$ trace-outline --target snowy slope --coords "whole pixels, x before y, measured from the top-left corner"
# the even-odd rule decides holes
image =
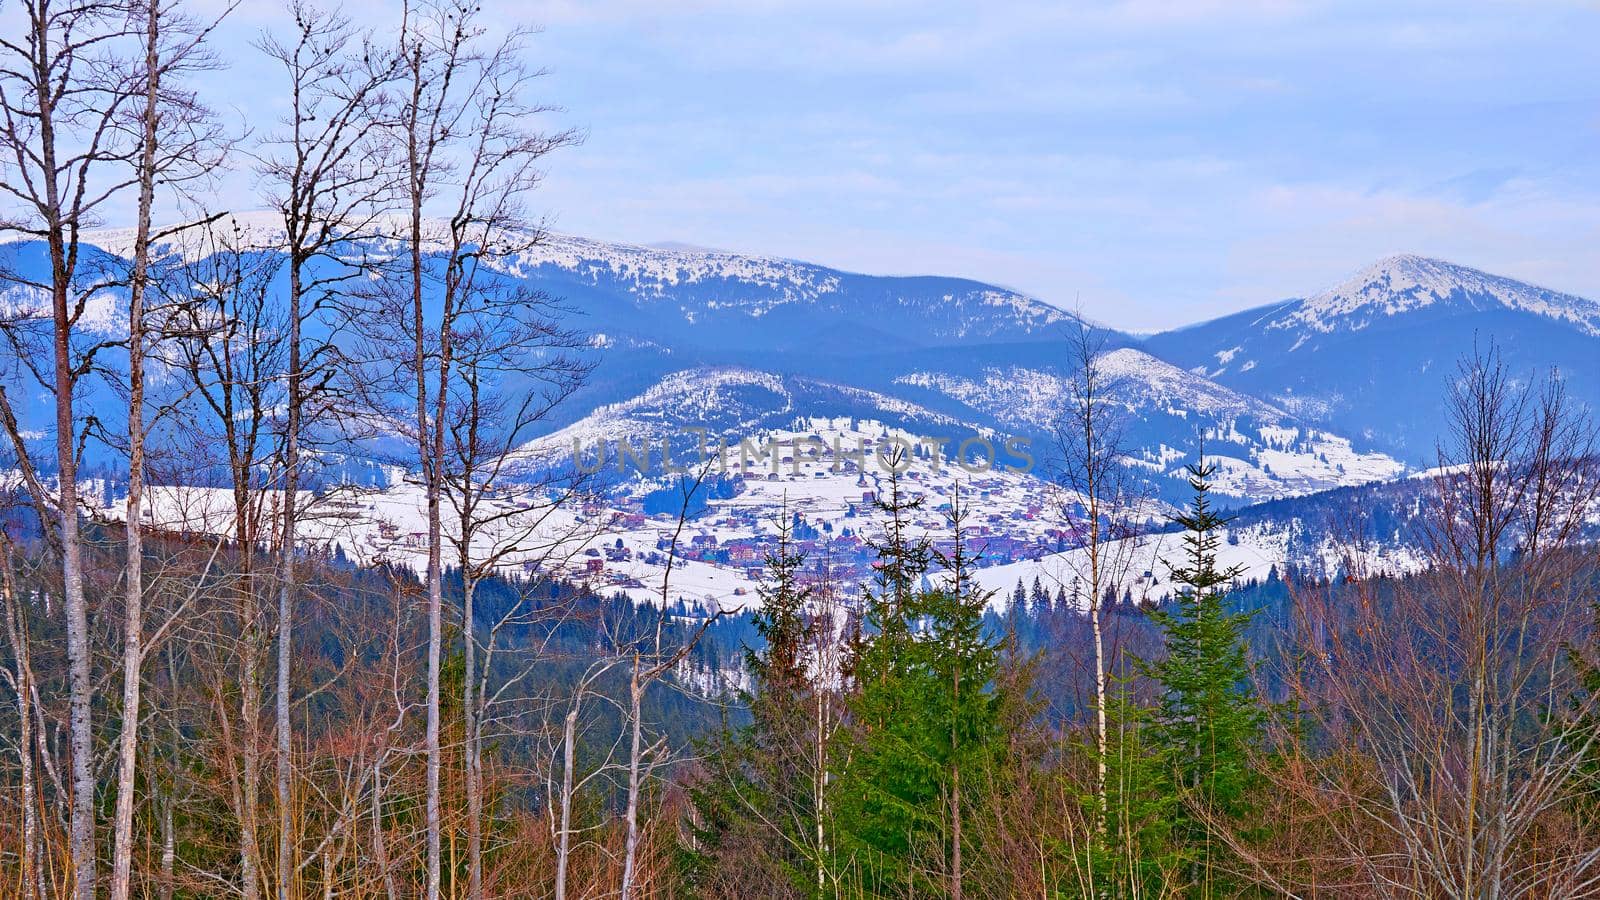
[[[1315,424],[1357,438],[1415,466],[1429,465],[1436,441],[1447,425],[1442,413],[1446,391],[1464,356],[1493,347],[1518,379],[1557,369],[1573,399],[1600,407],[1600,303],[1439,260],[1409,255],[1383,259],[1308,297],[1254,309],[1150,337],[1144,348],[1176,365],[1273,404]]]
[[[1325,333],[1339,330],[1358,331],[1385,317],[1399,316],[1432,307],[1446,307],[1456,311],[1503,309],[1533,314],[1568,324],[1588,335],[1600,337],[1600,302],[1558,292],[1440,260],[1413,255],[1395,255],[1376,262],[1337,285],[1308,298],[1286,314],[1267,322],[1268,329],[1289,330],[1304,328]]]
[[[705,367],[670,373],[638,395],[616,403],[601,406],[571,424],[529,442],[521,451],[527,462],[547,466],[568,463],[575,452],[591,455],[601,443],[612,449],[619,442],[658,448],[665,439],[676,451],[699,448],[702,428],[711,442],[720,439],[735,447],[743,439],[753,440],[816,418],[860,418],[881,420],[914,435],[948,434],[965,435],[984,430],[906,400],[875,391],[798,376],[788,376],[736,367]]]
[[[1108,397],[1123,408],[1123,438],[1130,462],[1157,474],[1164,483],[1175,489],[1184,482],[1186,468],[1201,452],[1219,467],[1216,490],[1225,496],[1255,501],[1396,477],[1405,470],[1401,463],[1381,452],[1357,449],[1349,439],[1303,421],[1276,406],[1238,392],[1136,349],[1122,348],[1104,353],[1099,359]],[[944,394],[1009,428],[1048,432],[1070,398],[1071,375],[1033,368],[989,368],[973,378],[950,372],[914,372],[898,379],[903,384]]]

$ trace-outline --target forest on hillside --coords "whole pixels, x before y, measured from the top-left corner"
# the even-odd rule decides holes
[[[26,32],[0,36],[0,144],[5,198],[0,351],[0,894],[24,898],[779,897],[1600,897],[1600,562],[1592,536],[1600,490],[1595,424],[1551,376],[1512,370],[1491,345],[1465,354],[1443,404],[1450,428],[1403,516],[1351,492],[1347,519],[1311,523],[1340,551],[1336,566],[1249,581],[1217,560],[1227,522],[1200,445],[1163,573],[1172,596],[1136,602],[1129,538],[1150,527],[1143,482],[1118,442],[1120,407],[1088,326],[1061,341],[1075,374],[1059,420],[1049,497],[1084,560],[1072,584],[1023,584],[998,596],[973,579],[982,555],[967,496],[915,497],[892,476],[878,497],[870,579],[851,584],[797,549],[784,515],[754,604],[742,612],[678,599],[672,567],[713,484],[692,472],[650,499],[678,517],[656,603],[608,595],[550,573],[606,530],[583,474],[529,465],[520,448],[591,374],[593,345],[563,303],[508,276],[505,262],[543,237],[536,196],[546,158],[580,136],[536,127],[548,109],[521,30],[502,28],[473,0],[414,0],[394,22],[361,22],[302,0],[253,49],[273,65],[281,119],[235,135],[208,106],[204,85],[220,75],[214,6],[170,0],[26,0]],[[338,545],[306,541],[311,525],[351,513],[334,487],[354,464],[384,469],[418,488],[424,507],[421,568],[353,562]],[[221,168],[254,173],[273,247],[207,199]],[[216,501],[182,529],[159,524],[150,500],[170,485],[204,485]],[[1372,530],[1404,530],[1421,564],[1407,573],[1372,569]],[[938,541],[908,526],[933,500],[947,531]],[[131,222],[109,253],[87,234],[111,219]]]

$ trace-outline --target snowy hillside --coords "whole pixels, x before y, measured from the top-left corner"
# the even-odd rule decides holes
[[[1382,452],[1357,450],[1349,439],[1303,422],[1280,408],[1176,367],[1138,349],[1124,348],[1107,352],[1099,358],[1109,397],[1124,408],[1123,436],[1130,462],[1154,472],[1171,487],[1183,483],[1186,464],[1194,461],[1200,451],[1219,466],[1216,490],[1224,496],[1254,501],[1397,477],[1406,467]],[[900,383],[939,392],[1011,428],[1049,431],[1070,396],[1071,377],[1034,368],[990,368],[975,378],[947,372],[916,372],[899,378]]]
[[[1358,439],[1414,466],[1430,465],[1436,440],[1446,427],[1443,399],[1463,356],[1492,348],[1518,379],[1558,370],[1572,399],[1600,407],[1600,303],[1439,260],[1396,255],[1371,264],[1341,282],[1304,298],[1263,307],[1152,336],[1143,347],[1176,365],[1282,408],[1309,422]]]
[[[1600,336],[1600,302],[1565,294],[1440,260],[1411,255],[1396,255],[1376,262],[1337,285],[1307,299],[1285,315],[1268,322],[1267,328],[1289,330],[1302,327],[1321,332],[1366,329],[1376,320],[1436,306],[1468,311],[1500,308],[1534,314],[1566,323],[1591,336]]]
[[[731,444],[814,418],[881,418],[915,434],[977,432],[976,428],[902,399],[869,390],[797,376],[787,376],[736,367],[706,367],[671,373],[635,397],[597,408],[576,422],[530,442],[521,452],[527,460],[546,465],[570,460],[575,446],[585,452],[598,443],[628,442],[656,447],[668,439],[676,449],[698,444],[702,430],[713,441],[719,438]]]
[[[708,445],[755,448],[758,469],[718,467],[704,496],[695,496],[694,545],[675,570],[683,595],[704,600],[751,595],[764,534],[785,510],[798,514],[814,547],[847,558],[859,581],[870,577],[869,534],[883,474],[873,455],[899,437],[915,449],[908,481],[930,506],[917,525],[936,540],[958,484],[981,523],[996,587],[1069,552],[1073,501],[1051,486],[1059,471],[1052,437],[1074,377],[1063,351],[1072,316],[1027,295],[959,278],[863,276],[793,260],[679,246],[651,247],[550,234],[537,246],[494,264],[505,286],[562,300],[597,367],[580,392],[529,437],[513,470],[532,484],[555,473],[583,472],[596,492],[582,507],[539,518],[542,550],[514,557],[518,566],[552,570],[643,598],[659,592],[665,502],[683,481],[673,470]],[[1515,366],[1558,365],[1579,399],[1600,400],[1600,304],[1435,260],[1404,256],[1385,259],[1312,296],[1140,340],[1112,332],[1099,363],[1108,378],[1108,400],[1119,407],[1126,462],[1160,498],[1148,513],[1158,519],[1186,492],[1185,466],[1203,456],[1216,465],[1215,492],[1235,506],[1389,481],[1428,464],[1444,382],[1458,357],[1483,334],[1495,338]],[[366,560],[414,560],[416,499],[404,471],[409,450],[353,444],[330,485],[321,501],[336,508],[329,527],[308,538]],[[1253,570],[1285,558],[1293,518],[1239,526],[1228,551]],[[283,236],[272,215],[257,213],[230,221],[229,240],[271,255]],[[105,291],[85,322],[96,335],[124,334],[116,292]],[[83,409],[108,422],[121,416],[116,385],[95,383],[83,394]],[[196,495],[157,500],[157,514],[186,522],[208,519],[201,487]],[[12,316],[38,307],[35,293],[14,287],[0,301]],[[380,235],[349,249],[353,259],[383,258],[394,247]],[[36,263],[37,246],[14,242],[0,250],[23,269]],[[542,515],[537,498],[517,498],[513,487],[503,499],[517,515]],[[101,232],[92,239],[114,255],[127,247],[127,232]],[[316,335],[346,335],[345,322],[314,322]],[[115,448],[90,449],[114,469]],[[42,403],[22,406],[26,416],[47,412]],[[44,432],[43,418],[22,425]]]

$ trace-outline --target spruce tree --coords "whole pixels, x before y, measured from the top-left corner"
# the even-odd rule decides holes
[[[858,874],[860,891],[872,895],[961,894],[964,870],[974,857],[970,811],[976,807],[982,785],[1004,745],[1003,700],[996,687],[1001,647],[984,634],[984,613],[991,596],[969,577],[973,560],[964,542],[959,499],[952,507],[956,538],[950,554],[934,557],[924,539],[911,540],[905,528],[907,512],[913,508],[893,482],[884,509],[891,518],[880,551],[879,577],[867,600],[870,629],[858,650],[855,670],[858,688],[852,702],[855,726],[840,748],[841,776],[837,784],[841,865]],[[917,589],[935,557],[945,571],[937,584]]]
[[[750,713],[749,723],[737,729],[727,726],[705,746],[705,777],[690,781],[688,795],[692,810],[680,856],[680,871],[686,883],[706,891],[714,882],[731,883],[768,895],[797,894],[813,887],[819,851],[805,826],[817,813],[808,775],[801,766],[814,741],[809,701],[813,687],[807,654],[816,624],[808,611],[812,591],[801,579],[805,555],[793,545],[791,520],[780,516],[777,546],[765,554],[766,578],[757,590],[762,605],[751,617],[761,645],[744,649],[751,687],[741,695]]]
[[[1589,820],[1600,820],[1600,661],[1600,600],[1591,605],[1593,620],[1590,643],[1592,653],[1587,655],[1576,646],[1567,653],[1577,679],[1576,689],[1570,703],[1573,716],[1569,740],[1570,745],[1580,751],[1571,780],[1573,804],[1578,815]]]
[[[1225,889],[1216,875],[1216,864],[1226,851],[1206,821],[1238,821],[1249,808],[1251,790],[1260,782],[1250,756],[1262,744],[1266,713],[1255,694],[1244,636],[1251,615],[1227,610],[1225,590],[1241,571],[1237,566],[1219,570],[1217,556],[1221,530],[1229,520],[1215,512],[1209,495],[1214,463],[1188,466],[1189,483],[1195,494],[1188,511],[1173,520],[1185,528],[1186,565],[1172,568],[1172,583],[1181,586],[1173,607],[1151,613],[1165,638],[1166,657],[1144,668],[1158,685],[1159,695],[1148,737],[1161,756],[1183,801],[1174,815],[1173,835],[1186,859],[1193,891],[1198,896],[1211,896]]]
[[[932,561],[928,540],[911,536],[910,516],[921,507],[921,500],[903,495],[898,476],[891,468],[888,493],[874,502],[887,519],[882,538],[868,543],[877,553],[873,586],[864,591],[864,627],[851,653],[850,670],[856,689],[849,702],[854,727],[842,736],[836,755],[840,762],[840,778],[835,782],[839,868],[850,872],[864,892],[877,893],[905,883],[915,837],[931,830],[938,822],[929,816],[926,800],[936,791],[936,776],[925,763],[929,755],[920,742],[924,736],[911,720],[925,704],[926,679],[921,677],[913,647],[913,626],[919,616],[917,587]]]

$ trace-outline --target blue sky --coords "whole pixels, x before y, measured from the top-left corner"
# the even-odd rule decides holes
[[[496,0],[491,8],[502,21],[543,25],[529,55],[548,69],[544,99],[565,108],[551,123],[582,127],[587,142],[552,159],[541,202],[557,230],[635,242],[676,241],[806,259],[860,272],[961,274],[1014,287],[1122,327],[1152,331],[1315,290],[1389,252],[1419,252],[1600,298],[1600,3],[1346,3],[1155,0],[1103,3],[952,3],[891,0],[612,2]],[[248,0],[219,36],[236,69],[221,81],[232,105],[257,122],[272,105],[268,79],[249,58],[248,39],[275,18],[271,3]],[[382,22],[395,4],[364,0],[344,4],[358,21]]]

